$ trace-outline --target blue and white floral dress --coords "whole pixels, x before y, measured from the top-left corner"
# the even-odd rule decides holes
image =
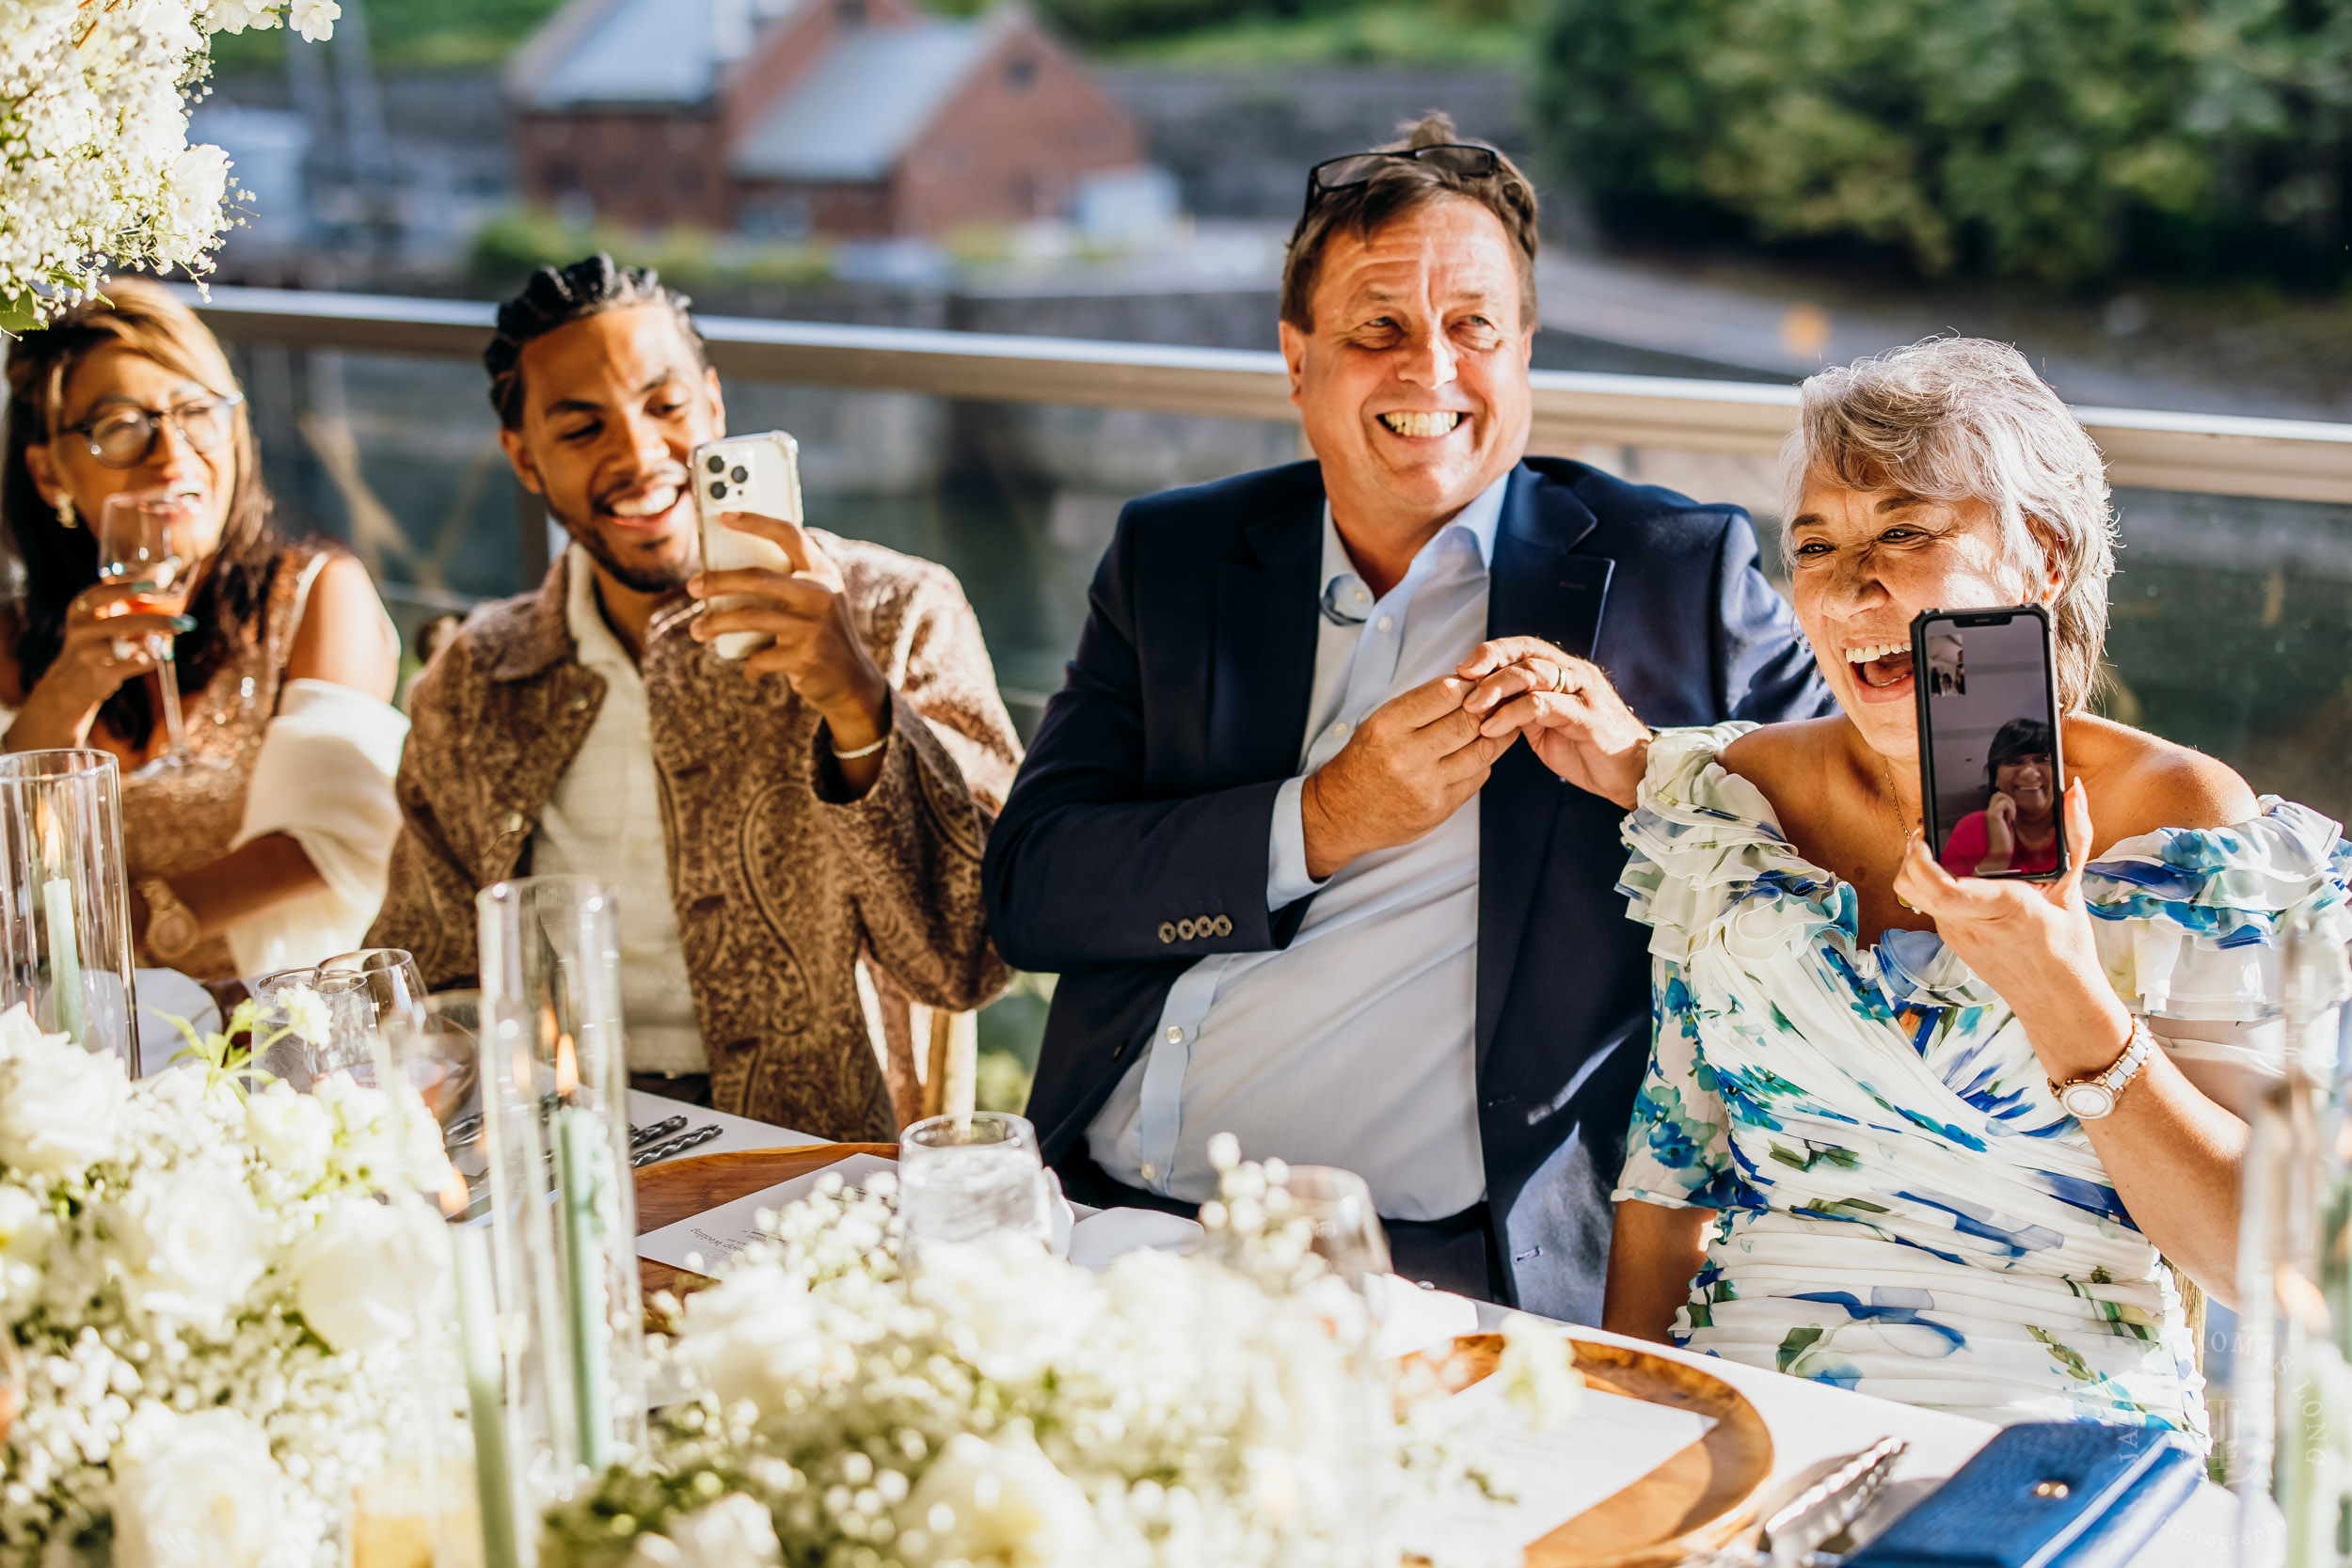
[[[1633,852],[1622,884],[1634,917],[1653,927],[1655,1050],[1635,1110],[1618,1199],[1721,1211],[1675,1336],[1690,1348],[1901,1402],[2001,1421],[2080,1418],[2165,1426],[2202,1436],[2205,1415],[2190,1335],[2170,1274],[2124,1212],[2083,1128],[2058,1107],[2013,1011],[1931,933],[1892,930],[1861,943],[1854,890],[1795,851],[1760,790],[1720,767],[1717,754],[1751,724],[1661,733],[1624,837]],[[2168,830],[2118,844],[2085,877],[2099,949],[2117,991],[2201,1085],[2255,1069],[2275,1038],[2281,917],[2307,904],[2344,934],[2352,854],[2332,822],[2307,808],[2265,797],[2259,818],[2221,831]]]

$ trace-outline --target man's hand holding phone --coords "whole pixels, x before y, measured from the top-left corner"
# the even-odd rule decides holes
[[[779,673],[825,721],[845,783],[861,793],[879,773],[883,754],[879,749],[865,756],[851,755],[884,739],[890,723],[890,687],[856,631],[839,571],[804,530],[794,522],[732,511],[717,517],[720,526],[771,542],[783,549],[793,570],[755,567],[702,571],[688,583],[688,594],[701,601],[739,594],[753,601],[704,611],[691,628],[695,641],[707,643],[726,633],[756,633],[773,641],[740,661],[746,678],[756,680]]]

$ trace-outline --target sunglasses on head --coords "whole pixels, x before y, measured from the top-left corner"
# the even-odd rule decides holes
[[[1364,184],[1389,162],[1400,161],[1423,164],[1464,178],[1494,177],[1501,169],[1500,154],[1491,148],[1470,144],[1442,144],[1417,148],[1364,151],[1324,160],[1310,168],[1305,207],[1310,212],[1321,199],[1334,192]]]

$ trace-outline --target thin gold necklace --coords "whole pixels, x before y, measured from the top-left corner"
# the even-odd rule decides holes
[[[1883,754],[1873,752],[1880,764],[1883,777],[1889,789],[1888,812],[1895,824],[1898,853],[1895,868],[1895,877],[1899,877],[1907,851],[1910,835],[1901,819],[1899,793],[1891,770]],[[1895,895],[1898,903],[1903,909],[1916,912],[1916,907],[1912,905],[1898,891]]]

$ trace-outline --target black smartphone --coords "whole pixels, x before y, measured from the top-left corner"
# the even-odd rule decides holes
[[[2050,621],[2041,606],[2026,605],[1982,610],[1922,611],[1911,625],[1924,823],[1929,844],[1937,860],[1954,875],[2055,879],[2068,863],[2062,808],[2064,772]]]

